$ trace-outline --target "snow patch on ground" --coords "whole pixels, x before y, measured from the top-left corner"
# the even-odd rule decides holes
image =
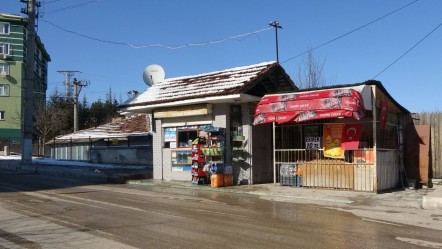
[[[104,164],[100,164],[92,163],[81,161],[56,160],[55,159],[47,158],[46,158],[34,157],[32,160],[32,164],[43,164],[47,165],[66,166],[80,166],[89,167],[104,168],[108,168],[112,169],[113,168],[118,169],[122,168],[127,169],[143,169],[147,167],[145,166],[133,165],[124,165]],[[9,156],[0,156],[0,160],[21,160],[21,156],[19,155],[13,155]]]

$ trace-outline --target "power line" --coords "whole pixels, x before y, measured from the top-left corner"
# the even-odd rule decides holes
[[[137,45],[129,43],[101,39],[82,34],[71,30],[66,29],[46,20],[40,20],[51,25],[65,32],[80,36],[87,39],[109,44],[129,46],[129,47],[138,49],[141,48],[150,48],[157,47],[169,49],[173,50],[193,46],[202,46],[225,42],[229,40],[236,40],[240,38],[247,37],[253,35],[272,29],[272,27],[269,27],[255,31],[233,36],[228,37],[216,40],[209,41],[203,42],[189,43],[178,45],[151,44],[143,45]]]
[[[416,0],[414,1],[409,3],[401,7],[382,16],[378,18],[348,32],[335,38],[315,47],[312,48],[304,52],[290,58],[286,60],[281,63],[282,64],[291,60],[297,58],[306,54],[312,51],[322,47],[342,38],[348,35],[368,26],[388,16],[392,15],[392,14],[401,10],[419,1],[420,0]]]
[[[379,73],[372,78],[374,79],[378,76],[384,72],[401,59],[407,54],[420,44],[422,42],[434,32],[441,26],[442,26],[442,21],[441,23],[434,28],[434,29],[421,39],[409,49],[394,61],[389,65],[385,68]]]
[[[85,6],[95,2],[98,2],[98,0],[94,0],[86,2],[85,2],[74,5],[69,6],[53,10],[46,12],[46,11],[41,13],[42,17],[43,16],[60,12],[76,8]],[[50,3],[57,2],[55,1],[51,1],[53,2],[48,2]],[[47,2],[46,4],[48,4]]]

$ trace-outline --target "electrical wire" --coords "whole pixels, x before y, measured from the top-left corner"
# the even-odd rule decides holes
[[[384,72],[401,59],[407,54],[411,51],[427,38],[440,27],[442,26],[442,21],[441,23],[434,28],[434,29],[421,39],[409,49],[404,53],[400,56],[394,61],[380,72],[373,77],[372,79],[374,79]]]
[[[46,11],[41,13],[41,15],[42,17],[47,15],[56,13],[72,9],[85,6],[86,5],[88,5],[92,3],[98,2],[98,0],[92,0],[87,2],[81,3],[74,5],[69,6],[58,9],[53,10],[46,12]],[[48,2],[50,3],[54,2],[53,0],[52,2]]]
[[[419,1],[420,0],[416,0],[414,1],[409,3],[401,7],[382,16],[369,22],[350,31],[344,34],[339,36],[319,45],[308,50],[304,52],[290,58],[280,63],[281,64],[285,63],[293,59],[297,58],[317,49],[329,44],[346,36],[355,32],[372,24],[393,14],[394,13],[399,11]]]
[[[97,38],[86,35],[73,31],[66,29],[46,20],[41,20],[41,21],[49,24],[65,32],[73,34],[87,39],[109,44],[129,46],[129,47],[138,49],[141,48],[150,48],[157,47],[169,49],[173,50],[193,46],[202,46],[225,42],[229,40],[235,40],[253,35],[272,29],[272,27],[269,27],[255,31],[247,33],[215,40],[211,41],[193,43],[189,43],[180,45],[173,46],[171,45],[157,44],[139,45],[123,42],[114,41]]]

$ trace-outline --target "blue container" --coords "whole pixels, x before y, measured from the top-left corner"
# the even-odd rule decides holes
[[[298,187],[302,187],[303,185],[302,180],[303,182],[302,177],[303,176],[296,176],[296,186]]]
[[[212,164],[210,167],[210,172],[213,174],[222,174],[223,172],[223,168],[225,168],[221,165],[217,164]]]
[[[233,167],[231,166],[225,166],[223,170],[223,174],[226,175],[232,175],[233,173]]]

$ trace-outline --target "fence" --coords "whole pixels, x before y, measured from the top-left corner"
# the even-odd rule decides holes
[[[431,152],[430,150],[431,158],[431,165],[433,177],[435,179],[442,179],[442,150],[440,149],[442,145],[442,112],[424,112],[422,113],[418,113],[413,115],[413,120],[414,124],[419,125],[430,125],[431,129]]]
[[[20,154],[21,152],[21,143],[20,138],[12,137],[0,137],[0,155],[9,155]]]
[[[54,159],[63,160],[89,161],[96,163],[139,164],[143,165],[148,164],[152,161],[152,140],[151,136],[132,136],[128,137],[90,138],[72,140],[74,139],[55,139],[48,143],[50,147],[50,157]]]
[[[21,139],[20,137],[0,137],[0,155],[20,155],[22,150]],[[45,148],[44,150],[45,145],[42,144],[35,140],[34,139],[32,146],[32,155],[38,157],[47,156],[49,156],[44,154]]]
[[[374,191],[374,181],[375,177],[374,172],[373,149],[363,149],[351,151],[342,159],[332,159],[324,157],[323,149],[316,150],[296,149],[275,149],[275,164],[279,172],[282,165],[289,164],[296,165],[297,173],[302,175],[303,187],[331,188],[362,191]]]

